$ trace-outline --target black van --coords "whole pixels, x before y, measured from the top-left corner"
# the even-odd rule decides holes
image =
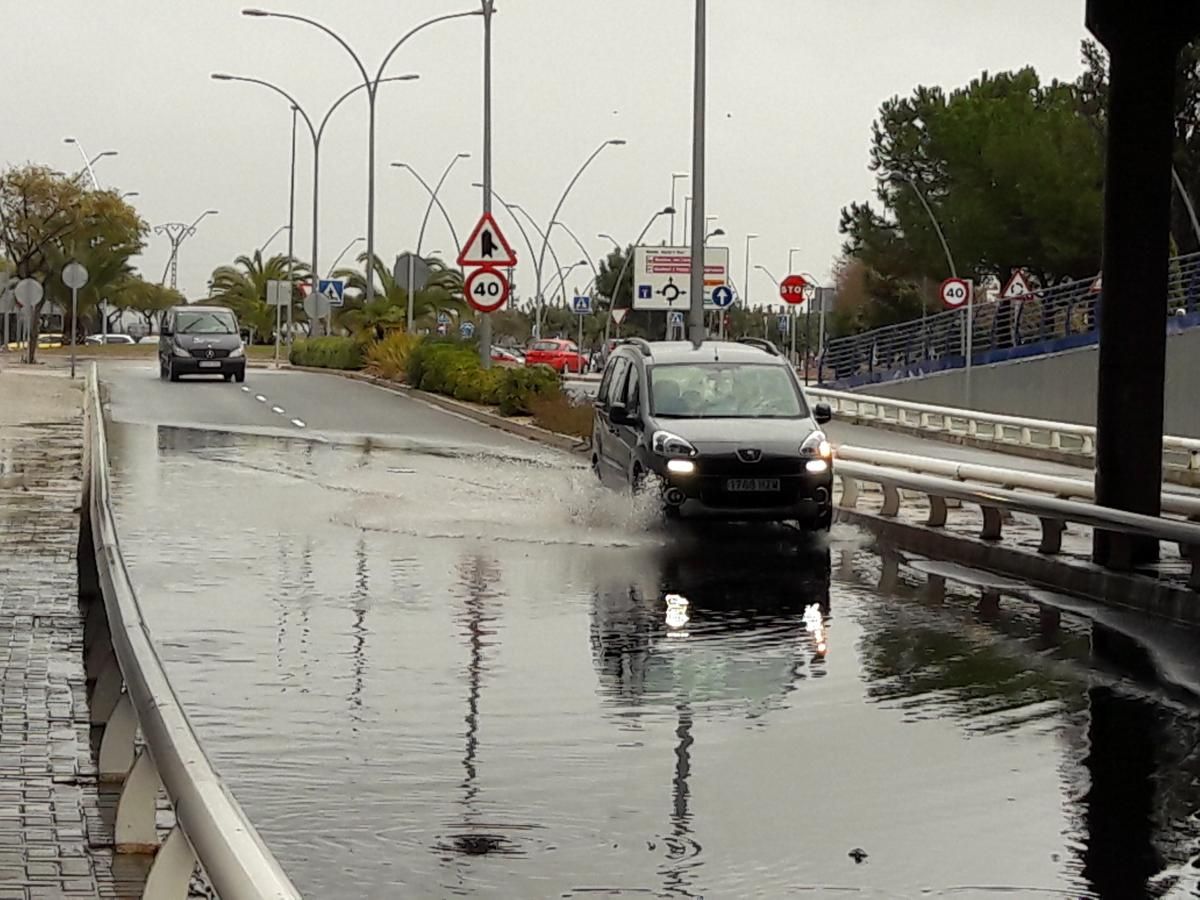
[[[213,306],[186,305],[173,307],[163,314],[159,343],[160,378],[178,381],[182,375],[220,375],[227,381],[244,382],[246,367],[245,349],[234,312],[225,307]]]

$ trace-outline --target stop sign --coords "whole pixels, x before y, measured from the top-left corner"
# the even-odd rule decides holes
[[[780,296],[787,303],[796,305],[803,304],[806,298],[807,280],[801,276],[792,274],[786,277],[780,285]]]

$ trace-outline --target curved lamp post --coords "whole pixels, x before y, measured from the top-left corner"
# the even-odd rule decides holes
[[[167,235],[172,248],[160,283],[165,283],[169,272],[170,276],[170,287],[174,290],[177,286],[177,261],[179,248],[183,241],[195,234],[197,225],[207,216],[218,214],[218,209],[209,209],[201,213],[189,226],[179,222],[165,223],[154,227],[154,233]]]
[[[128,198],[140,196],[140,192],[135,190],[136,191],[130,191],[124,192],[120,194],[118,199],[122,200],[122,201]]]
[[[369,110],[368,143],[368,197],[366,247],[367,258],[366,303],[374,299],[374,280],[370,270],[374,260],[376,102],[379,84],[384,81],[383,74],[389,62],[402,45],[413,36],[424,29],[438,23],[452,19],[485,15],[483,10],[474,10],[437,16],[416,26],[396,41],[384,56],[373,78],[368,72],[361,58],[350,46],[347,41],[327,26],[314,19],[290,13],[272,12],[260,9],[244,9],[245,16],[278,18],[300,22],[320,30],[335,40],[351,57],[363,79],[363,86],[367,91]]]
[[[583,255],[585,261],[590,267],[593,273],[593,280],[598,279],[599,275],[596,264],[584,245],[573,231],[562,221],[555,223],[570,236]]]
[[[75,137],[68,136],[64,138],[64,143],[75,145],[79,151],[83,160],[85,168],[89,175],[92,181],[94,189],[99,190],[99,185],[95,175],[93,167],[101,158],[117,156],[119,151],[113,150],[105,150],[90,159],[82,145]]]
[[[605,239],[612,243],[614,247],[614,249],[620,252],[622,248],[618,242],[608,233],[598,233],[597,238]]]
[[[713,231],[709,233],[705,236],[705,245],[713,237],[723,236],[727,233],[721,228],[718,228]]]
[[[349,242],[335,258],[329,270],[327,277],[332,278],[338,264],[346,254],[358,243],[365,241],[365,237],[361,236],[355,238]]]
[[[556,222],[558,215],[570,192],[584,172],[606,147],[613,146],[624,146],[627,142],[623,139],[610,139],[601,143],[584,162],[565,188],[551,216],[546,228],[536,270],[538,277],[537,291],[538,301],[537,316],[538,332],[540,336],[540,327],[542,299],[542,285],[540,275],[549,239],[549,234]]]
[[[290,228],[289,224],[284,224],[275,230],[267,240],[263,243],[259,249],[260,256],[264,255],[268,246],[283,232]]]
[[[366,86],[362,84],[357,85],[346,91],[332,103],[326,112],[319,125],[314,125],[313,120],[291,94],[274,83],[261,79],[215,72],[210,78],[220,81],[242,82],[262,86],[283,97],[288,101],[291,108],[303,118],[313,143],[312,240],[312,264],[311,271],[315,273],[320,271],[318,251],[319,241],[319,199],[320,145],[331,116],[342,103],[360,90],[364,90]],[[415,80],[418,76],[409,74],[382,79],[379,83]],[[368,277],[368,284],[373,284],[373,279]]]
[[[455,228],[452,219],[439,198],[440,190],[458,160],[470,158],[470,153],[458,153],[451,160],[443,172],[437,183],[431,188],[429,184],[412,165],[404,162],[392,162],[390,166],[407,170],[420,184],[429,195],[430,199],[421,223],[416,249],[416,254],[420,256],[427,224],[435,204],[442,214],[453,239],[456,253],[461,252],[461,245]]]
[[[633,247],[639,246],[647,233],[657,219],[665,215],[673,216],[677,210],[672,206],[667,206],[652,215],[633,243]],[[625,273],[629,265],[632,253],[625,253],[623,263],[612,288],[613,295],[610,299],[610,307],[615,309],[616,296]],[[611,314],[606,318],[605,329],[605,341],[607,344]]]

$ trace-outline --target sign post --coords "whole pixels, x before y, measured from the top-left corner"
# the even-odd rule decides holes
[[[275,337],[274,360],[277,369],[279,365],[282,324],[282,311],[284,306],[290,304],[291,294],[291,282],[280,280],[268,280],[266,288],[266,301],[268,305],[274,306],[276,310],[275,323]]]
[[[970,280],[954,277],[943,281],[940,290],[940,297],[944,305],[951,310],[965,307],[965,321],[963,346],[964,360],[964,387],[966,408],[970,409],[973,347],[973,324],[974,284]]]
[[[78,329],[77,317],[78,309],[78,290],[87,284],[89,276],[87,269],[81,264],[76,261],[72,261],[64,267],[62,274],[63,282],[71,289],[72,297],[71,331],[70,342],[70,377],[74,380],[76,372],[76,337]]]
[[[779,295],[784,302],[792,306],[802,306],[808,298],[811,289],[807,281],[802,275],[790,274],[779,284]],[[790,337],[790,357],[792,365],[798,365],[796,343],[795,328],[791,328]],[[808,367],[805,363],[804,368],[805,385],[808,385]],[[808,332],[806,319],[806,342]]]
[[[724,310],[728,308],[732,303],[734,298],[732,289],[725,283],[714,288],[712,292],[712,304],[718,308],[718,336],[722,341],[725,337],[725,326],[726,316]]]
[[[616,335],[618,339],[620,336],[620,326],[628,312],[627,308],[611,309],[611,317],[616,326]]]
[[[577,316],[578,320],[578,339],[577,346],[580,354],[582,355],[583,349],[583,329],[584,317],[591,314],[592,310],[591,303],[591,297],[584,295],[576,295],[573,299],[573,309]]]
[[[10,277],[7,273],[0,272],[0,314],[3,318],[3,343],[0,347],[0,353],[7,352],[10,339],[9,317],[16,305],[9,285]]]

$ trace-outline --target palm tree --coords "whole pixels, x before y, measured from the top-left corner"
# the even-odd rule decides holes
[[[370,331],[380,338],[388,328],[404,327],[407,319],[408,301],[407,293],[377,255],[371,268],[375,281],[375,297],[369,305],[365,303],[366,275],[364,270],[345,268],[334,273],[335,277],[346,279],[347,285],[347,297],[345,305],[337,320],[340,326],[352,332]],[[449,269],[438,258],[427,258],[426,262],[432,272],[425,287],[416,293],[414,309],[414,320],[433,321],[440,309],[464,314],[468,306],[463,297],[463,278],[457,270]],[[366,253],[358,256],[359,265],[366,265]]]
[[[273,280],[288,280],[289,259],[285,254],[276,255],[264,262],[260,251],[256,250],[252,256],[240,255],[232,266],[221,266],[213,271],[210,297],[212,301],[233,309],[242,325],[250,330],[252,343],[256,334],[266,339],[275,332],[276,308],[267,303],[267,283]],[[295,283],[308,276],[308,267],[296,260],[292,260],[292,278]],[[299,298],[299,291],[294,289],[292,301],[294,305]]]

